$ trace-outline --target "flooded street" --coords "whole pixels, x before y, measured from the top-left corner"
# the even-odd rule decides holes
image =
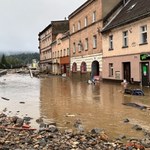
[[[99,82],[94,85],[89,85],[85,82],[74,81],[70,79],[54,76],[47,78],[32,78],[27,75],[16,75],[18,74],[9,75],[9,74],[0,78],[0,112],[5,109],[6,114],[9,115],[29,116],[33,118],[32,122],[32,126],[37,127],[38,125],[34,121],[40,117],[43,117],[45,121],[55,121],[58,127],[63,129],[70,128],[75,129],[73,125],[77,119],[80,119],[82,123],[85,130],[90,130],[94,128],[100,128],[105,129],[106,133],[111,137],[117,137],[121,135],[125,135],[128,137],[139,137],[143,136],[143,132],[132,129],[133,126],[137,124],[143,128],[150,131],[149,122],[150,124],[150,110],[142,110],[127,106],[121,104],[123,103],[132,102],[143,105],[150,106],[150,88],[144,88],[145,96],[135,96],[125,95],[121,93],[121,84]],[[130,121],[129,123],[124,123],[124,121],[127,117]],[[1,99],[1,97],[5,97],[9,99],[9,101]],[[20,102],[25,102],[24,104]]]

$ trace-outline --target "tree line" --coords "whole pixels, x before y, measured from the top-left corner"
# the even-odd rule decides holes
[[[0,56],[0,69],[7,69],[20,68],[24,66],[28,66],[26,65],[31,64],[33,59],[37,59],[35,60],[39,61],[39,53],[22,53],[20,54],[8,55],[2,54],[4,55]]]

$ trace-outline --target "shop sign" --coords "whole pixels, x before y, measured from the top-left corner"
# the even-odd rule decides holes
[[[150,53],[144,53],[146,54],[141,54],[140,57],[141,62],[142,61],[146,60],[150,60]]]

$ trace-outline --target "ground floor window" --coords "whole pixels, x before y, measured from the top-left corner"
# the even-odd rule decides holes
[[[87,71],[87,67],[85,62],[82,62],[80,68],[81,73],[85,73]]]
[[[113,63],[109,63],[109,77],[113,77],[114,73],[113,75]]]
[[[72,66],[72,72],[77,72],[77,64],[74,62]]]

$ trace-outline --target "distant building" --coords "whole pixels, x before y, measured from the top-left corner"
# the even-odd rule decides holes
[[[118,10],[115,16],[111,19],[107,18],[109,20],[105,20],[106,24],[102,32],[103,36],[103,69],[103,78],[106,79],[117,80],[121,80],[125,79],[129,82],[140,82],[145,86],[149,85],[150,81],[150,43],[149,45],[150,39],[150,35],[149,37],[150,29],[150,1],[148,0],[127,0],[129,1],[124,1],[124,3],[120,9],[117,8]]]
[[[109,11],[111,11],[121,0],[88,0],[71,14],[69,16],[70,39],[70,56],[71,56],[70,60],[71,60],[70,64],[72,75],[73,77],[77,77],[90,78],[94,78],[99,79],[102,75],[102,40],[101,31],[103,27],[103,19]]]
[[[63,33],[68,31],[69,29],[69,25],[68,20],[62,20],[58,21],[52,21],[50,25],[47,26],[44,30],[40,32],[38,36],[39,36],[39,43],[40,59],[40,67],[42,71],[46,71],[48,73],[52,73],[52,45],[53,41],[57,40],[56,39],[56,37],[59,33]]]
[[[56,38],[56,39],[52,44],[52,73],[55,74],[62,74],[60,75],[64,74],[69,75],[70,67],[70,60],[69,53],[70,55],[69,48],[69,31],[65,33],[59,33]]]

